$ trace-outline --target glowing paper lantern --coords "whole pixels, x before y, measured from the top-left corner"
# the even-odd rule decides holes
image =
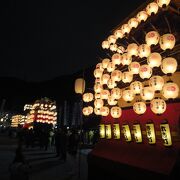
[[[91,106],[86,107],[88,108],[89,114],[92,114],[93,112],[93,107]]]
[[[146,44],[149,46],[158,44],[160,37],[159,33],[155,31],[151,31],[147,33],[145,39],[146,40]]]
[[[146,130],[148,142],[150,144],[155,144],[156,142],[155,131],[154,124],[152,123],[147,123],[146,126]]]
[[[111,94],[112,98],[116,99],[120,99],[122,95],[122,92],[120,88],[114,88],[111,90]]]
[[[85,89],[85,80],[82,78],[78,78],[77,80],[76,78],[75,85],[75,92],[78,94],[83,94]]]
[[[100,99],[101,97],[100,93],[95,93],[94,98],[96,99]]]
[[[164,35],[160,37],[160,42],[159,40],[160,46],[162,50],[173,49],[175,45],[175,38],[173,34],[164,34]]]
[[[119,82],[121,80],[122,76],[122,72],[119,70],[114,70],[111,74],[111,78],[114,82],[115,81]]]
[[[117,44],[111,44],[110,46],[110,50],[114,52],[117,51]]]
[[[123,30],[118,29],[120,30],[116,30],[114,34],[117,40],[119,37],[120,39],[124,37],[124,35],[122,31]]]
[[[102,60],[102,65],[104,69],[106,69],[108,65],[108,63],[111,61],[107,58],[106,58]]]
[[[149,86],[153,87],[155,91],[157,91],[158,92],[162,90],[164,83],[164,81],[163,77],[159,76],[154,76],[150,78],[149,82]]]
[[[112,63],[115,65],[119,65],[121,62],[121,55],[119,53],[115,53],[112,57]]]
[[[114,118],[118,118],[122,115],[122,111],[120,107],[116,106],[115,106],[111,108],[111,116]]]
[[[93,94],[91,93],[87,93],[83,94],[83,101],[85,102],[89,102],[93,100]]]
[[[152,87],[146,86],[141,90],[140,96],[141,94],[141,98],[147,102],[148,102],[154,98],[154,89]]]
[[[151,77],[152,73],[152,68],[148,65],[145,64],[145,65],[140,66],[139,73],[140,77],[143,79],[149,79]]]
[[[102,48],[104,49],[108,49],[109,47],[109,41],[103,41],[102,44]]]
[[[103,88],[101,84],[97,83],[99,84],[95,84],[94,86],[94,90],[96,93],[100,93]]]
[[[111,139],[112,136],[111,131],[111,125],[109,124],[107,125],[105,125],[105,126],[106,139]]]
[[[113,124],[113,131],[114,139],[120,139],[120,129],[119,124]]]
[[[131,74],[139,74],[140,64],[137,62],[134,62],[130,63],[130,65],[128,67],[129,72],[131,72]]]
[[[108,99],[108,104],[112,106],[116,105],[117,104],[117,100],[116,100],[111,96],[109,96]]]
[[[86,107],[84,107],[83,110],[83,115],[88,116],[89,114],[88,108]]]
[[[102,78],[96,78],[95,80],[95,84],[102,84],[101,79]]]
[[[116,37],[114,35],[110,35],[108,38],[109,45],[110,44],[115,44],[116,42]]]
[[[137,18],[131,18],[128,22],[129,27],[132,28],[136,28],[138,26],[139,22],[138,22]]]
[[[151,68],[158,67],[161,65],[162,58],[160,54],[155,52],[153,54],[152,52],[148,58],[147,57],[147,62],[148,64]]]
[[[108,74],[103,74],[101,78],[102,84],[107,84],[108,80],[110,79],[110,75]]]
[[[133,108],[134,112],[140,115],[145,113],[146,109],[146,104],[143,102],[136,102],[133,104]]]
[[[127,72],[123,72],[122,77],[122,81],[125,83],[130,83],[133,79],[133,74],[131,72],[125,71]]]
[[[109,62],[107,67],[107,71],[110,72],[114,71],[115,69],[115,64],[114,64],[111,62]]]
[[[108,98],[110,94],[109,90],[102,90],[100,94],[101,95],[101,99],[108,99]]]
[[[142,137],[141,128],[139,124],[133,124],[133,130],[134,138],[136,142],[137,143],[141,143],[142,141]]]
[[[100,112],[102,116],[108,116],[109,114],[109,108],[105,106],[104,106],[100,108]]]
[[[102,64],[103,63],[99,63],[96,65],[96,69],[99,69],[103,71],[104,70]]]
[[[108,88],[111,89],[112,89],[118,85],[115,83],[116,82],[111,79],[109,79],[107,83]]]
[[[122,94],[122,96],[123,100],[127,102],[127,103],[131,102],[134,98],[134,94],[132,90],[124,90]]]
[[[164,7],[168,6],[171,0],[157,0],[157,2],[158,6],[162,8],[163,7]]]
[[[132,62],[132,58],[128,53],[124,53],[122,56],[122,65],[128,65]]]
[[[129,125],[122,125],[122,131],[124,135],[125,140],[128,142],[130,142],[132,140],[131,135],[131,134],[130,130]]]
[[[129,33],[131,29],[128,24],[123,24],[121,28],[123,34],[128,34]]]
[[[146,19],[147,21],[148,15],[146,11],[140,11],[137,15],[137,19],[139,22],[144,21],[145,23]]]
[[[105,138],[105,125],[104,124],[100,124],[99,127],[100,138]]]
[[[122,46],[118,46],[117,51],[118,53],[123,54],[125,52],[125,48]]]
[[[151,3],[149,3],[146,8],[146,11],[148,15],[155,14],[158,12],[158,8],[159,8],[157,3],[153,2]]]
[[[95,68],[94,73],[95,78],[101,78],[101,77],[103,73],[104,72],[100,69],[96,69]]]
[[[170,74],[174,73],[177,69],[177,62],[175,58],[171,57],[166,57],[168,58],[163,59],[161,67],[162,72],[169,75]]]
[[[161,133],[163,141],[164,146],[171,146],[172,145],[172,141],[171,137],[170,128],[168,123],[163,123],[161,124],[160,125]]]
[[[150,55],[151,51],[150,46],[146,44],[141,44],[138,49],[138,54],[140,58],[147,57]]]
[[[102,107],[104,105],[104,101],[101,99],[95,99],[94,104],[95,108],[99,108],[98,109]]]
[[[174,99],[178,97],[179,92],[179,88],[177,84],[171,82],[167,82],[169,83],[164,84],[162,91],[162,95],[167,99]]]
[[[127,50],[128,54],[131,56],[137,56],[138,54],[138,45],[136,43],[132,43],[128,45]]]
[[[162,99],[153,99],[150,104],[150,107],[153,112],[153,113],[157,114],[161,114],[165,112],[166,108],[166,102]]]
[[[139,81],[135,81],[131,83],[130,86],[130,90],[136,95],[140,94],[141,91],[143,87],[142,83]]]
[[[101,109],[95,108],[94,109],[94,113],[97,115],[101,115],[100,110]]]

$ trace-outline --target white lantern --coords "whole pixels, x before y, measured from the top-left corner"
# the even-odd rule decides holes
[[[149,79],[151,77],[152,73],[152,68],[148,65],[145,64],[145,65],[140,66],[139,73],[140,77],[143,79]]]
[[[123,24],[121,28],[123,34],[128,34],[129,33],[131,29],[128,24]]]
[[[120,107],[116,106],[114,107],[112,107],[111,110],[111,116],[114,118],[118,118],[122,115],[122,111]]]
[[[117,100],[116,100],[111,96],[109,96],[108,99],[108,104],[112,106],[117,104]]]
[[[167,99],[174,99],[178,97],[179,92],[179,88],[177,84],[172,82],[167,82],[169,83],[164,84],[162,91],[162,95]]]
[[[129,103],[130,102],[134,99],[134,94],[132,90],[124,90],[122,96],[123,100]]]
[[[104,101],[101,99],[95,99],[94,104],[94,105],[96,108],[100,108],[104,105]]]
[[[93,94],[91,93],[87,93],[83,94],[83,101],[85,102],[89,102],[93,100]]]
[[[140,94],[141,91],[143,87],[142,83],[139,81],[135,81],[131,83],[130,86],[130,90],[136,95]]]
[[[110,50],[114,52],[117,51],[117,47],[118,49],[117,44],[111,44],[110,46]]]
[[[119,70],[114,70],[111,74],[111,78],[114,82],[115,81],[119,82],[121,80],[122,76],[122,72]]]
[[[122,31],[123,30],[117,29],[119,30],[116,30],[114,34],[117,40],[119,37],[120,39],[124,37],[124,35]]]
[[[93,107],[91,106],[86,107],[88,108],[89,115],[93,113]]]
[[[120,99],[122,95],[122,92],[120,88],[114,88],[111,90],[111,94],[112,98],[116,99]]]
[[[131,72],[133,74],[139,74],[140,64],[137,62],[132,62],[128,67],[129,72]]]
[[[127,50],[128,54],[131,56],[137,56],[138,54],[138,45],[136,43],[132,43],[128,45]]]
[[[125,71],[127,72],[123,72],[122,77],[122,81],[125,83],[130,83],[133,79],[133,74],[131,72]]]
[[[146,104],[143,102],[136,102],[133,104],[133,108],[134,112],[140,115],[145,113],[147,108],[146,109]]]
[[[144,21],[145,23],[146,19],[147,21],[148,15],[146,11],[140,11],[137,15],[137,19],[139,22]]]
[[[155,14],[158,12],[158,4],[154,2],[150,3],[149,3],[146,8],[146,11],[148,15]]]
[[[116,82],[111,79],[109,79],[107,83],[108,88],[111,89],[112,89],[118,85],[115,83]]]
[[[115,53],[112,57],[112,63],[116,65],[120,65],[121,61],[121,55],[119,53]]]
[[[101,97],[100,93],[95,93],[94,98],[96,99],[100,99]]]
[[[175,45],[175,38],[173,34],[164,34],[164,35],[160,37],[160,43],[159,41],[160,45],[160,46],[162,50],[173,49]]]
[[[139,22],[138,22],[137,18],[131,18],[128,22],[129,27],[132,28],[136,28],[138,26]]]
[[[138,54],[140,58],[147,57],[150,55],[151,51],[150,46],[146,44],[141,44],[138,49]]]
[[[166,57],[168,58],[163,59],[161,66],[161,68],[162,72],[169,75],[170,74],[174,73],[177,69],[177,62],[175,58],[171,57]]]
[[[158,67],[161,65],[162,58],[160,54],[156,52],[153,53],[152,52],[148,58],[147,57],[147,62],[148,64],[151,68]]]
[[[153,88],[149,86],[145,86],[144,89],[143,87],[140,94],[142,99],[148,102],[154,98],[154,89]]]
[[[125,52],[125,48],[122,46],[118,46],[117,51],[118,53],[123,54]]]
[[[95,78],[101,78],[101,77],[103,73],[104,72],[100,69],[96,69],[95,68],[94,73]]]
[[[96,93],[100,93],[103,88],[101,84],[97,83],[99,84],[95,84],[94,86],[94,90]]]
[[[94,113],[97,115],[101,115],[100,109],[96,108],[94,108]]]
[[[83,115],[88,116],[89,115],[89,111],[87,107],[84,107],[83,110]]]
[[[101,99],[108,99],[108,98],[110,94],[109,90],[102,90],[100,94],[101,95]]]
[[[96,69],[99,69],[103,71],[104,70],[103,67],[102,63],[98,63],[96,66]]]
[[[104,49],[108,49],[109,47],[109,41],[103,41],[102,44],[102,48]]]
[[[104,106],[100,108],[100,112],[102,116],[108,116],[109,114],[109,108],[105,106]]]
[[[153,87],[155,91],[159,92],[160,91],[162,90],[164,84],[164,80],[163,77],[159,76],[152,76],[149,81],[149,86]]]
[[[157,45],[159,41],[160,37],[159,33],[155,31],[151,31],[147,33],[145,38],[147,46],[148,45],[149,46],[153,45]]]
[[[132,62],[132,58],[128,53],[124,53],[122,56],[122,65],[128,65]]]
[[[101,78],[102,84],[107,84],[108,80],[110,79],[110,75],[108,74],[103,74]]]
[[[163,7],[164,7],[168,6],[171,0],[157,0],[157,2],[158,6],[162,8]]]
[[[110,44],[115,44],[116,42],[116,37],[114,35],[110,35],[108,38],[109,45]]]
[[[150,107],[153,112],[153,113],[157,114],[161,114],[165,112],[166,108],[166,102],[162,99],[153,99],[150,104]]]
[[[108,63],[111,61],[107,58],[106,58],[102,60],[102,63],[103,69],[106,69],[108,65]]]
[[[115,69],[115,64],[114,64],[111,62],[109,62],[107,67],[107,71],[110,72],[114,71]]]

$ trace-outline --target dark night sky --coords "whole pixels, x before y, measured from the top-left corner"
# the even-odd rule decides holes
[[[35,1],[27,0],[6,0],[1,7],[1,44],[3,52],[0,58],[1,64],[0,77],[14,77],[30,81],[42,81],[51,79],[63,75],[71,74],[81,69],[97,63],[101,46],[101,42],[109,35],[111,30],[116,26],[127,16],[145,1],[143,0],[136,0],[103,1],[89,2],[53,0],[39,0]]]

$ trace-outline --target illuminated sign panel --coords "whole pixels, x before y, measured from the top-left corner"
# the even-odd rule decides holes
[[[137,143],[141,143],[142,141],[142,137],[141,128],[139,124],[134,124],[133,126],[133,130],[134,138]]]
[[[119,124],[113,124],[113,131],[114,139],[120,139],[120,129]]]
[[[171,146],[172,144],[171,136],[170,131],[169,124],[160,124],[161,133],[163,141],[164,146]]]
[[[112,138],[111,131],[111,125],[109,124],[107,125],[105,125],[106,139],[111,139]]]
[[[100,134],[100,138],[105,138],[105,125],[104,124],[100,124],[99,129]]]
[[[124,135],[126,141],[129,142],[132,140],[131,135],[131,134],[130,130],[129,125],[123,125],[122,127],[122,131]]]
[[[147,123],[146,125],[146,129],[147,137],[149,144],[155,144],[156,142],[155,132],[154,125],[153,123]]]

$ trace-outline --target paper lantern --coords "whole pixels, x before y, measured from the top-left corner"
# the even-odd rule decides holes
[[[149,46],[158,44],[160,37],[159,33],[155,31],[151,31],[147,33],[145,39],[146,40],[146,44]]]
[[[117,40],[119,37],[120,39],[124,37],[124,35],[122,31],[123,30],[117,29],[119,30],[116,30],[114,34]]]
[[[146,64],[141,66],[140,65],[139,74],[142,79],[149,79],[151,77],[152,73],[152,69],[149,65]]]
[[[119,70],[114,70],[111,74],[111,78],[114,82],[115,81],[119,82],[121,80],[122,76],[122,72]]]
[[[158,6],[162,8],[163,7],[164,7],[168,6],[171,0],[157,0],[157,2]]]
[[[89,114],[88,108],[86,107],[84,107],[83,110],[83,115],[88,116]]]
[[[147,57],[147,62],[148,64],[151,68],[158,67],[161,65],[162,58],[160,54],[155,52],[153,54],[152,52],[148,58]]]
[[[168,58],[163,59],[161,66],[161,69],[163,73],[169,75],[170,73],[170,75],[176,71],[177,69],[177,62],[175,58],[171,57],[166,57]]]
[[[125,72],[123,72],[122,77],[122,81],[125,83],[130,83],[133,79],[133,74],[131,72],[127,71]]]
[[[83,94],[85,89],[85,80],[83,78],[79,78],[75,80],[75,92],[78,94]]]
[[[108,116],[109,114],[109,108],[105,106],[104,106],[100,108],[100,112],[102,116]]]
[[[162,91],[162,95],[167,99],[174,99],[178,97],[179,92],[179,88],[177,84],[175,83],[169,82],[165,84],[164,85]]]
[[[112,125],[109,124],[105,125],[106,140],[107,139],[111,139],[112,137],[111,130],[111,126]]]
[[[159,8],[157,3],[153,2],[151,3],[149,3],[146,8],[146,11],[148,15],[155,14],[158,12],[158,8]]]
[[[146,44],[141,44],[138,49],[138,54],[140,58],[147,57],[150,55],[151,51],[150,46]]]
[[[86,107],[88,108],[89,114],[92,114],[93,112],[93,107],[91,106]]]
[[[103,63],[99,63],[96,65],[96,69],[99,69],[103,71],[104,70],[102,64]]]
[[[123,125],[122,126],[122,131],[124,135],[125,140],[128,142],[130,142],[132,140],[131,136],[131,132],[129,126],[130,125],[125,125],[127,124]]]
[[[138,26],[139,22],[138,22],[137,18],[131,18],[128,22],[129,27],[132,28],[136,28]]]
[[[122,46],[118,46],[117,51],[118,53],[123,54],[125,52],[125,48]]]
[[[100,99],[101,97],[100,93],[95,93],[94,98],[96,99]]]
[[[146,11],[140,11],[137,15],[137,19],[139,22],[144,21],[145,23],[146,19],[147,21],[148,15]]]
[[[122,111],[120,107],[116,106],[115,106],[111,108],[111,116],[114,118],[118,118],[122,115]]]
[[[85,102],[89,102],[93,100],[93,94],[91,93],[87,93],[83,94],[83,101]]]
[[[154,98],[154,94],[155,92],[153,88],[149,86],[144,86],[146,87],[142,88],[140,95],[141,95],[141,98],[147,102],[148,102]]]
[[[109,96],[108,99],[108,104],[112,106],[116,105],[117,104],[117,100],[116,100],[111,96]]]
[[[104,49],[108,49],[110,45],[109,46],[109,41],[103,41],[102,44],[102,48]]]
[[[147,123],[146,126],[146,132],[149,145],[150,144],[155,144],[156,142],[155,131],[154,124],[152,123]]]
[[[109,79],[107,83],[108,88],[111,89],[112,89],[118,85],[115,83],[116,82],[111,79]]]
[[[97,115],[101,115],[100,109],[96,108],[94,108],[94,113]]]
[[[122,56],[122,65],[128,65],[132,62],[132,58],[128,53],[124,53]]]
[[[102,90],[100,94],[101,95],[101,99],[108,99],[108,98],[110,94],[109,90]]]
[[[134,137],[136,143],[141,143],[142,141],[142,136],[140,124],[133,124],[133,128],[131,129],[133,129],[133,133]]]
[[[140,115],[145,113],[147,108],[146,109],[146,104],[143,102],[135,102],[133,105],[133,109],[135,113]]]
[[[128,34],[129,33],[131,29],[128,24],[123,24],[121,28],[123,34]]]
[[[165,112],[166,108],[166,102],[162,99],[153,99],[150,104],[150,107],[153,112],[153,113],[157,114],[161,114]]]
[[[175,45],[175,38],[173,34],[164,34],[164,35],[160,37],[160,41],[159,41],[161,49],[164,50],[173,49]]]
[[[109,62],[107,67],[107,71],[110,72],[114,71],[115,69],[115,64],[114,64],[111,62]]]
[[[161,133],[163,141],[164,146],[171,146],[172,145],[172,141],[171,137],[170,128],[168,123],[161,123],[160,125]]]
[[[121,55],[119,53],[115,53],[112,57],[112,63],[115,65],[119,65],[121,62]]]
[[[111,61],[107,58],[106,58],[102,60],[102,63],[103,69],[106,69],[108,65],[108,63]]]
[[[159,92],[160,91],[162,90],[164,84],[164,80],[163,77],[159,76],[152,76],[149,81],[149,86],[153,87],[155,91]]]
[[[94,104],[95,107],[99,109],[100,108],[104,105],[104,101],[101,99],[95,99]]]
[[[108,80],[110,79],[110,75],[108,74],[103,74],[101,78],[102,85],[103,84],[107,84]]]
[[[100,124],[99,127],[99,132],[100,138],[105,138],[105,125],[104,124]]]
[[[111,94],[112,98],[116,99],[120,99],[122,95],[122,92],[120,88],[114,88],[111,90]]]
[[[130,86],[130,90],[136,95],[140,94],[141,91],[143,87],[142,83],[139,81],[135,81],[131,83]]]
[[[114,52],[117,51],[117,44],[114,44],[110,45],[110,50]]]
[[[96,69],[95,68],[94,73],[95,78],[101,78],[101,77],[103,73],[104,72],[100,69]]]
[[[96,93],[100,93],[103,88],[101,84],[97,83],[99,84],[95,84],[94,86],[94,90]]]
[[[114,139],[120,139],[120,128],[119,124],[113,124],[113,131]]]
[[[101,78],[96,78],[95,80],[95,84],[102,84]]]
[[[131,102],[134,98],[134,94],[132,90],[124,90],[122,94],[122,96],[123,100],[127,102],[127,103]]]
[[[127,50],[128,54],[131,56],[137,56],[138,54],[138,45],[136,43],[132,43],[128,45]]]
[[[128,67],[129,72],[132,74],[139,74],[140,64],[137,62],[134,62],[130,63],[130,65]]]
[[[114,35],[110,35],[108,38],[109,45],[110,44],[115,44],[116,42],[116,37]]]

